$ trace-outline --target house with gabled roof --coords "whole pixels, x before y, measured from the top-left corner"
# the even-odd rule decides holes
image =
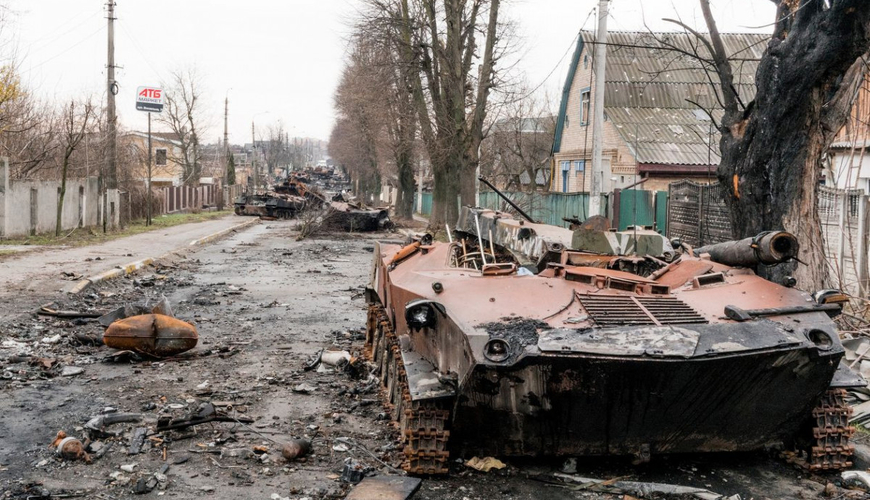
[[[668,183],[685,178],[714,181],[719,160],[719,135],[716,125],[723,115],[718,78],[703,60],[709,58],[709,53],[694,35],[686,33],[608,32],[605,67],[602,186],[606,192],[642,181],[643,190],[666,190]],[[592,107],[595,91],[594,32],[581,30],[563,90],[553,143],[553,161],[550,190],[557,192],[588,192],[591,186],[592,135],[594,126]],[[762,34],[722,34],[722,39],[731,61],[736,90],[743,103],[749,103],[755,95],[755,73],[770,36]]]

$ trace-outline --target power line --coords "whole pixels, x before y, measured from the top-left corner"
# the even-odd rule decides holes
[[[34,66],[32,66],[23,71],[23,73],[27,73],[39,68],[44,65],[76,48],[83,43],[89,40],[106,28],[102,26],[96,30],[83,39],[76,43],[68,47],[64,50]]]
[[[575,36],[562,56],[556,64],[543,80],[539,84],[526,94],[520,97],[503,104],[512,104],[524,100],[532,95],[540,89],[550,78],[561,65],[565,58],[570,53],[572,48],[576,45],[576,42],[581,32],[595,10],[594,7],[588,14],[586,19],[578,32]]]
[[[50,34],[37,39],[31,42],[32,46],[51,37],[47,42],[39,44],[36,48],[32,48],[32,52],[37,52],[51,44],[60,38],[72,32],[86,23],[96,16],[102,13],[102,9],[100,9],[65,31],[53,36]],[[68,20],[60,26],[49,32],[54,34],[59,29],[71,22]]]

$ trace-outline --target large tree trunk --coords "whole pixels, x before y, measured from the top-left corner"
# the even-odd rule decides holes
[[[396,214],[401,219],[412,219],[414,194],[415,188],[414,169],[410,152],[405,149],[399,154],[398,165],[398,169],[399,187],[396,208]]]
[[[56,225],[55,236],[59,237],[62,230],[62,214],[66,189],[69,160],[71,153],[67,152],[64,157],[62,169],[61,185],[57,202]]]
[[[801,245],[800,259],[807,264],[803,267],[793,263],[760,269],[761,274],[775,281],[790,275],[795,276],[803,289],[822,287],[826,281],[824,247],[817,210],[817,196],[823,156],[833,137],[845,122],[852,101],[848,98],[861,74],[856,61],[870,46],[870,3],[865,0],[833,0],[829,9],[820,0],[780,1],[777,17],[780,21],[759,66],[756,78],[756,99],[743,109],[735,98],[729,74],[724,75],[719,62],[728,55],[717,45],[718,33],[710,15],[708,0],[701,0],[713,43],[725,104],[720,146],[722,158],[718,171],[719,180],[727,189],[735,239],[751,236],[765,230],[784,229],[795,233]]]

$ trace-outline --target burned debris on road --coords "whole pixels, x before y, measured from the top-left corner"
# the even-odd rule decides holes
[[[160,494],[186,498],[369,498],[373,491],[422,500],[512,498],[518,500],[582,498],[815,498],[825,489],[858,482],[796,469],[776,455],[663,455],[647,426],[633,426],[651,445],[651,463],[635,468],[629,460],[584,461],[572,434],[560,436],[544,456],[570,448],[566,456],[527,460],[511,452],[543,438],[527,418],[520,439],[501,435],[517,427],[499,422],[500,386],[522,388],[533,375],[499,378],[499,371],[522,364],[532,370],[533,351],[597,320],[595,314],[582,311],[586,297],[558,302],[554,311],[526,299],[511,304],[509,279],[547,282],[537,294],[556,293],[556,279],[573,288],[584,284],[564,277],[604,273],[614,279],[614,266],[643,270],[648,276],[634,278],[636,291],[697,260],[661,242],[653,261],[600,255],[595,268],[566,242],[567,260],[553,256],[554,241],[537,240],[546,251],[518,250],[496,234],[499,225],[516,223],[503,214],[479,213],[480,232],[456,231],[452,245],[414,236],[404,250],[395,233],[356,234],[322,233],[297,242],[294,221],[276,221],[254,227],[186,258],[159,261],[143,274],[97,284],[80,296],[34,298],[35,306],[4,304],[1,390],[7,411],[0,414],[0,498]],[[484,350],[486,373],[460,405],[444,404],[448,396],[469,386],[446,366],[443,373],[416,349],[413,338],[449,321],[459,307],[474,316],[469,323],[490,341],[470,342]],[[112,349],[114,330],[153,332],[158,317],[180,327],[156,331],[197,333],[189,351],[169,353],[143,349]],[[393,316],[364,300],[374,253],[397,288],[392,291],[415,310],[396,310],[397,330],[392,334]],[[559,408],[552,381],[542,380],[541,390],[518,393],[518,408]],[[723,312],[710,312],[684,296],[723,286],[702,281],[702,288],[671,286],[710,323]],[[428,278],[413,286],[418,296],[399,291],[405,281],[422,272]],[[411,479],[403,469],[417,473],[450,472],[449,477]],[[583,357],[575,341],[570,354],[559,346],[556,358]],[[438,270],[412,271],[430,259],[443,261]],[[669,361],[667,352],[647,355],[651,364]],[[584,384],[563,385],[575,398]],[[466,341],[457,336],[450,348],[461,352]],[[698,324],[668,326],[685,334]],[[544,234],[544,229],[524,222],[520,227]],[[710,260],[710,268],[702,277],[725,267]],[[420,397],[435,397],[436,407],[420,403]],[[739,282],[750,280],[751,275],[734,273]],[[697,386],[712,395],[712,383]],[[61,375],[69,368],[82,370],[74,375]],[[533,266],[544,256],[543,272]],[[699,276],[684,275],[687,284]],[[394,376],[407,373],[407,383]]]

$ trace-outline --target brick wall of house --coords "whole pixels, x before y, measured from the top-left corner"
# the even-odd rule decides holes
[[[581,120],[582,90],[591,87],[590,100],[594,100],[595,85],[591,65],[591,55],[584,46],[570,91],[566,111],[566,119],[563,127],[560,150],[554,157],[556,161],[552,191],[562,192],[561,161],[587,160],[587,169],[584,175],[577,175],[573,167],[569,175],[568,192],[588,191],[590,187],[590,173],[593,124],[592,119],[592,104],[590,108],[589,125],[584,125]],[[609,158],[613,176],[633,176],[636,171],[635,159],[627,144],[623,141],[614,125],[605,119],[603,140],[604,146],[604,159]]]

